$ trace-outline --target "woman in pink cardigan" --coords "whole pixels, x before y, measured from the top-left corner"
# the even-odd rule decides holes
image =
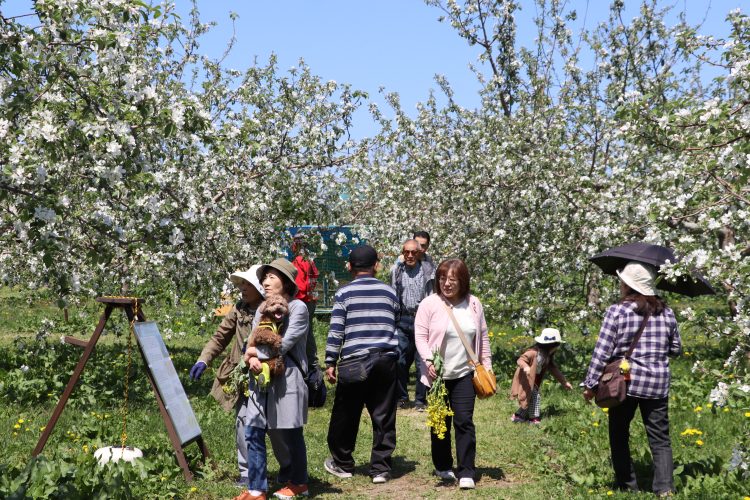
[[[490,346],[487,326],[480,301],[470,293],[470,279],[468,270],[464,262],[458,259],[449,259],[439,265],[436,272],[435,287],[436,293],[425,298],[420,304],[415,317],[415,336],[416,346],[423,361],[421,382],[430,387],[437,374],[431,360],[435,351],[439,350],[444,360],[443,375],[450,405],[454,413],[453,418],[446,416],[446,434],[444,439],[440,439],[431,431],[431,449],[435,475],[444,480],[455,481],[458,476],[460,489],[474,489],[476,438],[473,414],[476,397],[472,382],[473,369],[469,363],[469,357],[449,316],[448,309],[450,308],[468,341],[472,345],[479,359],[488,370],[492,370]],[[455,432],[457,467],[454,474],[450,435],[451,419]]]

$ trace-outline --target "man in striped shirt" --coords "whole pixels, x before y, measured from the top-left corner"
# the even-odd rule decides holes
[[[396,445],[396,399],[397,391],[396,368],[398,342],[395,332],[395,319],[398,303],[394,289],[374,277],[378,256],[372,247],[365,245],[353,249],[349,257],[349,268],[354,277],[352,282],[342,287],[336,292],[326,347],[326,377],[330,383],[337,384],[327,439],[331,457],[324,462],[325,469],[336,477],[351,478],[355,465],[353,455],[362,411],[365,406],[372,420],[373,438],[369,473],[374,483],[385,483],[390,477],[391,457]],[[336,370],[338,363],[349,364],[355,374],[346,379],[342,370]]]

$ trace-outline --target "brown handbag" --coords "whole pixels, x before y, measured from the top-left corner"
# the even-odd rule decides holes
[[[472,381],[477,397],[483,399],[493,396],[497,390],[496,377],[494,373],[486,369],[483,364],[479,362],[477,355],[469,343],[464,333],[460,327],[450,307],[446,304],[444,304],[451,320],[469,356],[469,364],[473,367],[474,373]]]
[[[628,359],[632,354],[637,343],[641,336],[651,315],[646,314],[635,337],[629,349],[623,358],[618,358],[606,364],[596,389],[595,400],[596,405],[603,408],[612,408],[620,405],[625,401],[627,394],[627,387],[625,374],[621,370],[620,365],[624,359]]]

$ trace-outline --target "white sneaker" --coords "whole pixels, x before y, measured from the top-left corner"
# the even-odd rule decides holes
[[[475,483],[473,479],[468,477],[464,477],[459,479],[459,488],[462,489],[474,489],[475,487]]]
[[[387,471],[378,475],[372,477],[372,483],[375,484],[383,484],[390,480],[390,475]]]
[[[452,470],[448,470],[442,471],[436,469],[436,470],[433,471],[433,474],[443,480],[448,481],[456,481],[457,478]]]

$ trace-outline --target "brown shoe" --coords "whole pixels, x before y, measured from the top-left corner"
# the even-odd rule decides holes
[[[263,492],[259,495],[251,495],[249,491],[250,490],[244,490],[241,494],[233,498],[232,500],[266,500],[266,496],[265,492]]]

